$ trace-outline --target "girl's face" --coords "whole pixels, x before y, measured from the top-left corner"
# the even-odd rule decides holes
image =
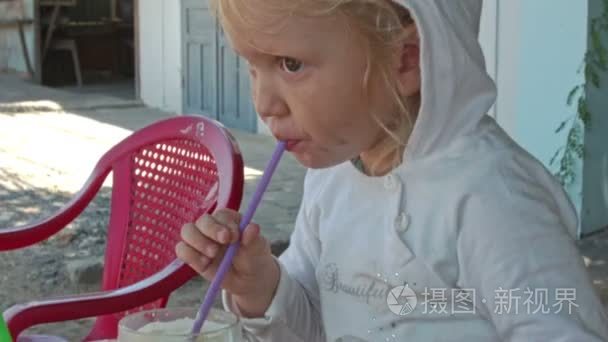
[[[312,168],[323,168],[332,166],[353,158],[370,149],[387,135],[372,118],[372,112],[380,117],[395,113],[396,108],[390,92],[385,90],[372,80],[367,92],[364,86],[364,76],[366,69],[366,52],[363,45],[352,31],[348,31],[346,19],[341,17],[302,17],[294,16],[283,22],[281,27],[269,33],[252,30],[235,30],[227,34],[234,48],[249,64],[253,100],[256,110],[276,138],[288,141],[288,149],[304,166]]]

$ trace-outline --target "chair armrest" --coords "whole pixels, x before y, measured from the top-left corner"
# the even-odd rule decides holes
[[[33,301],[28,303],[15,305],[4,312],[4,317],[14,340],[25,330],[35,325],[46,323],[60,322],[110,314],[121,312],[153,302],[180,287],[193,277],[195,273],[190,267],[179,260],[176,260],[159,272],[147,278],[129,286],[114,290],[67,297],[61,297],[40,301]]]
[[[17,249],[32,245],[48,238],[53,235],[73,221],[88,205],[98,192],[110,170],[109,168],[102,168],[98,165],[83,186],[68,203],[51,216],[30,224],[11,228],[0,228],[0,252]]]

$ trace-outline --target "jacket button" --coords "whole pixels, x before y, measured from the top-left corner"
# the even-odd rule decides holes
[[[410,222],[410,218],[408,214],[404,212],[401,212],[397,217],[395,220],[395,226],[396,230],[400,232],[404,232],[408,230]]]
[[[389,174],[384,180],[384,185],[385,189],[389,190],[393,190],[397,188],[398,184],[398,181],[395,175]]]

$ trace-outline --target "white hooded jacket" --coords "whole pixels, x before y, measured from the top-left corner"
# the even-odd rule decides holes
[[[325,170],[309,170],[305,179],[304,194],[290,246],[280,258],[281,276],[276,294],[264,317],[242,320],[248,339],[258,341],[467,341],[608,341],[608,319],[595,292],[573,239],[577,224],[575,212],[560,186],[539,162],[522,149],[486,114],[496,99],[495,85],[486,73],[483,55],[477,39],[482,0],[398,0],[410,11],[418,26],[421,42],[422,101],[419,115],[404,155],[404,163],[385,177],[366,177],[349,162]],[[225,292],[223,298],[227,309],[237,311]]]

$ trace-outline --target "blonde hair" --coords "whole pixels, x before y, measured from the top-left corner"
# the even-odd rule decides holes
[[[210,0],[211,8],[218,17],[224,29],[229,32],[238,27],[254,28],[259,30],[263,27],[278,27],[274,24],[284,23],[291,15],[318,16],[344,15],[347,19],[348,25],[360,38],[365,47],[367,64],[363,80],[363,87],[369,94],[371,90],[370,84],[375,80],[383,82],[384,87],[392,94],[399,113],[390,113],[391,117],[387,119],[387,112],[380,116],[372,113],[374,120],[388,135],[388,139],[379,144],[373,153],[378,156],[371,166],[369,172],[374,174],[377,166],[388,161],[394,167],[401,163],[402,151],[411,133],[420,102],[419,94],[408,99],[400,96],[396,74],[394,73],[395,51],[402,48],[403,40],[416,33],[415,24],[408,11],[390,0],[266,0],[262,3],[256,2],[256,9],[251,8],[251,2],[246,0]]]

